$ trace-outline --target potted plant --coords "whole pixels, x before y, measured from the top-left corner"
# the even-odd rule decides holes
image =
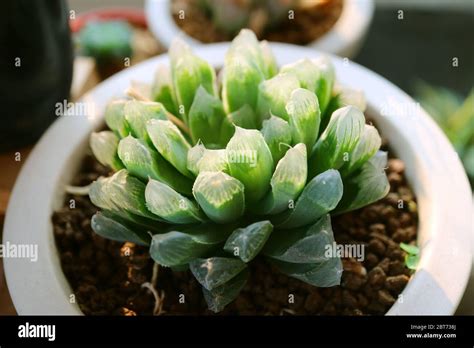
[[[259,39],[297,44],[309,45],[319,50],[347,57],[354,57],[363,41],[373,15],[374,5],[372,1],[344,1],[340,0],[316,1],[282,0],[275,1],[231,0],[218,1],[208,0],[199,1],[179,0],[147,0],[145,5],[148,23],[155,36],[165,47],[169,47],[173,38],[179,36],[191,45],[231,40],[238,31],[243,28],[249,28],[257,32]]]
[[[300,291],[310,291],[313,300],[306,298],[304,308],[309,308],[317,296],[314,285],[330,287],[327,298],[336,306],[333,296],[348,304],[362,285],[373,306],[365,305],[370,312],[394,314],[452,314],[465,288],[470,266],[469,230],[472,225],[470,192],[464,171],[447,140],[424,112],[416,108],[401,114],[400,107],[413,105],[411,99],[381,78],[360,67],[332,58],[303,59],[315,53],[304,48],[274,43],[275,61],[267,43],[258,43],[253,33],[244,30],[231,45],[219,44],[203,47],[195,55],[187,45],[177,42],[170,54],[171,65],[161,67],[150,96],[160,103],[145,101],[146,96],[130,90],[134,100],[108,102],[127,88],[132,78],[152,82],[149,71],[169,59],[164,55],[115,75],[82,100],[93,108],[87,118],[66,116],[49,130],[25,165],[16,185],[5,222],[4,242],[38,244],[39,252],[36,264],[23,259],[5,258],[6,277],[19,314],[79,314],[78,300],[88,314],[94,313],[88,306],[98,302],[101,314],[114,307],[117,293],[105,291],[84,306],[101,274],[112,281],[121,275],[111,264],[106,251],[122,254],[130,263],[130,278],[120,290],[127,297],[141,283],[143,295],[132,298],[135,306],[145,296],[151,297],[152,313],[170,312],[191,300],[189,296],[201,287],[203,292],[196,301],[215,311],[226,310],[238,301],[248,274],[265,274],[272,278],[276,268],[290,277],[278,276],[278,282],[286,283],[285,301],[288,306],[276,308],[276,314],[295,313]],[[409,222],[419,217],[418,246],[398,244],[397,238],[413,240],[417,225],[404,225],[384,235],[385,225],[371,223],[369,232],[358,219],[358,215],[396,224],[399,220],[380,211],[388,206],[386,201],[368,211],[345,212],[378,200],[387,194],[389,180],[404,189],[396,192],[409,196],[411,191],[403,182],[401,161],[392,162],[388,180],[385,174],[386,157],[378,151],[382,143],[376,128],[366,124],[362,110],[366,109],[391,148],[405,163],[407,177],[417,198],[386,197],[401,209],[385,209]],[[52,224],[66,228],[58,245],[59,251],[70,248],[58,256],[51,224],[52,212],[64,207],[65,187],[77,173],[89,140],[96,158],[115,172],[108,177],[108,169],[80,169],[84,173],[104,176],[85,188],[96,209],[76,187],[67,189],[77,198],[66,200],[71,219]],[[366,264],[373,263],[369,273],[355,258],[359,254],[347,255],[334,242],[331,221],[340,239],[342,229],[351,230],[348,245],[359,234],[370,234]],[[82,260],[91,265],[88,287],[73,292],[61,269],[60,260],[74,289],[79,275],[71,265]],[[410,270],[403,268],[398,279],[388,279],[403,258],[416,270],[405,288]],[[80,243],[91,223],[98,250]],[[338,290],[331,287],[339,283],[342,271],[352,276]],[[222,91],[218,93],[214,68],[221,68]],[[109,129],[90,135],[93,130],[103,127],[103,114]],[[144,259],[149,270],[139,273],[135,272]],[[191,285],[191,291],[171,285],[184,283]],[[47,164],[42,161],[54,148],[55,154]],[[272,265],[257,261],[262,255],[272,261]],[[112,245],[96,234],[121,242]],[[368,101],[353,90],[359,85]],[[137,314],[127,307],[120,314]],[[335,74],[342,87],[333,87]],[[391,257],[378,260],[389,249]],[[256,288],[267,285],[249,281]],[[150,255],[159,267],[148,263]],[[274,314],[271,302],[265,309]],[[74,229],[79,222],[84,233]]]

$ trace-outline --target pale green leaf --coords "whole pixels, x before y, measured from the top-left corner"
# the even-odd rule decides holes
[[[274,163],[276,163],[284,156],[292,142],[291,130],[290,125],[286,121],[281,118],[272,115],[269,119],[263,121],[262,129],[261,132],[271,152]]]
[[[224,249],[240,259],[246,263],[254,259],[263,248],[273,229],[273,225],[268,221],[260,221],[242,228],[236,229],[227,240],[225,244]]]
[[[96,133],[92,133],[90,137],[90,146],[95,157],[100,163],[111,168],[116,171],[125,168],[119,157],[117,153],[118,146],[119,140],[118,136],[114,133],[110,131],[103,131]]]
[[[226,283],[237,275],[246,268],[246,264],[239,259],[233,258],[215,257],[205,259],[199,258],[190,262],[190,270],[201,285],[206,289],[210,291]]]
[[[208,306],[210,310],[216,313],[222,311],[226,305],[230,303],[235,300],[245,285],[249,274],[248,268],[244,270],[234,277],[227,282],[222,285],[217,287],[210,291],[203,287],[202,288],[204,297]]]

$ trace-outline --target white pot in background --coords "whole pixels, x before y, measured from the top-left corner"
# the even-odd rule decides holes
[[[472,198],[468,181],[461,163],[452,146],[433,120],[407,95],[385,79],[361,66],[333,56],[337,79],[342,85],[363,90],[367,99],[368,112],[374,119],[383,135],[388,139],[391,147],[406,164],[406,174],[418,200],[419,214],[418,242],[421,248],[421,258],[418,269],[388,314],[453,314],[464,292],[471,267]],[[13,190],[4,225],[4,243],[38,245],[39,253],[37,262],[19,258],[4,258],[7,282],[16,309],[19,314],[81,314],[78,306],[69,302],[72,291],[61,269],[55,244],[51,219],[52,212],[62,206],[64,197],[64,187],[74,176],[87,149],[88,138],[91,132],[102,125],[104,108],[111,98],[121,96],[133,80],[151,83],[157,64],[168,62],[168,55],[161,55],[118,73],[95,88],[80,101],[90,109],[88,117],[74,116],[63,116],[53,124],[38,143],[24,165]],[[314,57],[321,54],[313,49],[285,44],[271,44],[279,65],[286,64],[305,57]],[[203,46],[195,50],[197,54],[217,67],[222,65],[229,44],[223,43]]]
[[[322,36],[307,45],[321,51],[336,54],[343,57],[353,58],[359,50],[364,40],[372,19],[374,11],[374,5],[373,0],[345,0],[343,6],[342,12],[338,20],[332,28]],[[173,39],[178,36],[194,47],[204,43],[184,33],[175,22],[172,15],[170,0],[146,0],[145,5],[145,10],[149,28],[156,38],[168,49]]]

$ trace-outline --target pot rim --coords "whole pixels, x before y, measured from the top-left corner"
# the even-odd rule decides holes
[[[349,57],[354,56],[358,50],[362,40],[365,36],[372,20],[375,8],[373,0],[344,0],[343,8],[339,18],[329,31],[307,45],[322,51]],[[178,36],[193,47],[205,44],[185,33],[175,22],[171,14],[170,5],[170,0],[145,0],[145,12],[150,30],[159,41],[168,49],[173,39]]]
[[[407,95],[391,83],[375,73],[355,63],[332,56],[338,82],[349,87],[362,89],[368,101],[369,113],[373,114],[379,129],[388,138],[393,149],[406,164],[406,174],[418,200],[420,221],[418,243],[421,248],[421,259],[418,269],[403,292],[401,297],[386,314],[452,314],[460,301],[469,276],[471,263],[470,234],[473,224],[471,213],[472,206],[470,186],[459,158],[443,133],[427,113],[418,107],[407,113],[402,112],[404,107],[417,104]],[[19,314],[81,314],[77,305],[67,300],[72,293],[61,268],[52,230],[51,213],[62,205],[64,196],[64,187],[76,172],[86,150],[89,134],[102,124],[105,105],[112,97],[119,97],[132,81],[138,79],[151,83],[152,75],[158,64],[168,62],[168,55],[164,54],[122,71],[103,82],[88,93],[79,102],[91,106],[86,117],[72,116],[63,116],[52,125],[40,140],[31,153],[18,176],[9,204],[5,220],[3,241],[15,244],[37,244],[39,251],[38,262],[17,258],[4,258],[6,277],[12,299]],[[271,47],[280,66],[304,57],[315,57],[321,54],[313,49],[288,44],[272,43]],[[220,43],[195,48],[196,53],[215,66],[221,66],[229,43]]]

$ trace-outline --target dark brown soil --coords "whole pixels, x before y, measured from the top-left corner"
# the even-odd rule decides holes
[[[352,259],[343,259],[344,270],[341,285],[330,288],[317,288],[282,274],[275,270],[262,259],[255,260],[250,266],[251,276],[238,298],[219,314],[260,315],[364,315],[368,314],[379,315],[386,313],[396,300],[409,280],[411,273],[404,265],[404,253],[399,246],[399,242],[414,243],[417,231],[417,211],[414,195],[405,181],[403,161],[391,158],[387,172],[392,189],[387,197],[380,201],[357,211],[332,218],[336,242],[341,243],[361,243],[366,245],[366,257],[362,263]],[[91,231],[90,218],[97,210],[86,196],[68,196],[62,209],[53,215],[54,231],[64,273],[69,281],[81,310],[87,315],[151,315],[155,304],[153,295],[141,285],[151,280],[153,263],[148,254],[147,248],[105,240]],[[207,308],[199,285],[190,272],[174,272],[165,268],[160,268],[157,284],[158,291],[164,293],[163,314],[212,314]],[[81,171],[74,180],[74,185],[86,185],[101,175],[108,175],[107,170],[96,162],[92,157],[86,157]],[[75,208],[70,208],[71,199],[75,200]],[[398,207],[401,199],[404,207]]]
[[[261,18],[256,12],[254,16],[250,16],[249,28],[255,32],[260,40],[265,40],[305,45],[317,39],[330,30],[339,18],[341,14],[343,5],[343,0],[332,0],[306,8],[295,8],[293,20],[286,17],[276,26],[265,28],[265,17]],[[186,33],[202,42],[207,43],[226,41],[232,40],[233,36],[218,29],[214,24],[211,19],[199,5],[199,2],[194,0],[172,0],[173,17],[177,25]],[[179,14],[182,9],[185,13],[184,19],[179,19]]]

